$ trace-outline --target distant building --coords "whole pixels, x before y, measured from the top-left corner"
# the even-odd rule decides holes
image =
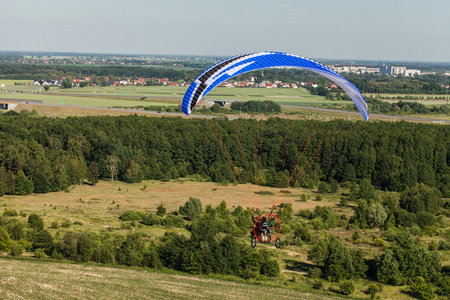
[[[381,74],[397,76],[400,74],[401,74],[405,75],[406,69],[406,67],[400,66],[383,66],[380,68],[380,72]]]
[[[416,69],[407,69],[405,72],[405,77],[409,76],[414,77],[416,75],[421,75],[421,71]]]

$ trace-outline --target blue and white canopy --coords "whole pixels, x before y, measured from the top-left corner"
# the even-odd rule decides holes
[[[209,92],[216,86],[232,77],[248,72],[261,69],[277,67],[296,67],[312,71],[324,76],[334,82],[346,92],[353,101],[366,121],[368,120],[368,110],[367,105],[360,91],[350,82],[338,74],[326,67],[312,60],[296,55],[280,52],[257,52],[234,56],[222,61],[209,68],[199,75],[190,86],[186,92],[183,99],[182,108],[185,113],[189,115],[197,103]]]

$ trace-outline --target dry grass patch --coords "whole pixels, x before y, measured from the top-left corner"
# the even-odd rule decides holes
[[[0,258],[0,294],[3,299],[190,299],[194,297],[200,299],[247,299],[251,298],[260,299],[274,298],[279,299],[332,299],[337,297],[306,293],[293,290],[267,286],[255,285],[242,282],[236,282],[200,277],[151,272],[140,270],[70,264],[34,261],[15,260]]]

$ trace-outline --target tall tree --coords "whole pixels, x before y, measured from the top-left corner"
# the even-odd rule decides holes
[[[92,162],[89,166],[88,175],[88,181],[90,184],[95,186],[95,184],[99,182],[99,170],[98,165],[96,162]]]
[[[114,181],[114,175],[115,177],[118,173],[118,165],[119,159],[116,155],[112,154],[107,156],[106,165],[107,168],[111,177],[111,180]]]

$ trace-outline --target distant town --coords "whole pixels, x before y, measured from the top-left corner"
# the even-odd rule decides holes
[[[74,56],[61,54],[33,55],[28,54],[14,55],[3,54],[0,58],[0,63],[8,64],[27,65],[80,66],[90,66],[94,65],[109,66],[143,66],[181,70],[203,69],[219,61],[219,57],[165,56],[139,56],[87,54]],[[35,76],[37,80],[26,84],[35,86],[76,87],[82,87],[90,85],[97,86],[142,86],[149,85],[174,86],[188,86],[190,82],[180,79],[172,79],[164,77],[145,77],[145,72],[135,76],[106,77],[102,76],[89,76],[74,78],[74,76],[48,78]],[[361,63],[350,62],[346,63],[328,63],[327,67],[339,74],[374,75],[409,78],[414,78],[420,76],[434,75],[450,77],[450,73],[447,68],[439,69],[439,72],[431,71],[429,67],[423,70],[419,69],[420,65],[411,65],[414,67],[381,63],[365,64]],[[262,80],[252,76],[251,78],[223,82],[219,86],[230,88],[241,87],[270,88],[290,88],[294,89],[302,87],[318,87],[317,83],[310,81],[304,81],[287,82],[276,80]],[[337,85],[330,83],[326,88],[333,89]],[[441,87],[448,89],[450,88],[446,81]],[[2,90],[8,89],[3,84]]]

